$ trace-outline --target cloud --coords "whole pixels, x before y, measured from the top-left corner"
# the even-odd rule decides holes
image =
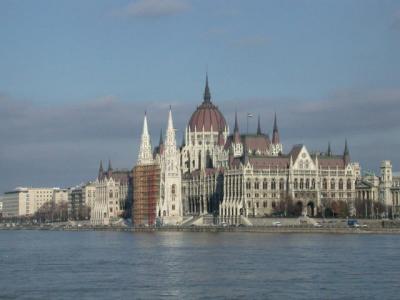
[[[393,15],[391,27],[392,29],[396,30],[400,29],[400,9],[396,11],[395,12]]]
[[[261,47],[267,45],[270,41],[267,37],[263,36],[250,36],[248,37],[244,37],[236,39],[231,42],[231,45],[235,47],[241,47],[248,48]]]
[[[190,7],[189,3],[185,0],[138,0],[133,2],[122,8],[115,11],[115,15],[119,16],[132,17],[141,17],[145,18],[152,17],[158,17],[176,15],[187,11]]]
[[[172,104],[174,124],[178,131],[178,145],[182,140],[182,133],[192,113],[198,105],[198,101],[173,102],[166,99],[149,102],[128,102],[111,95],[78,103],[50,105],[41,105],[27,101],[22,101],[0,93],[0,171],[0,192],[22,185],[51,186],[70,186],[95,178],[100,158],[105,161],[111,158],[115,167],[131,168],[136,162],[144,111],[147,110],[153,147],[158,140],[158,135],[161,128],[165,131],[169,104]],[[378,167],[380,160],[391,159],[396,170],[400,169],[400,124],[397,119],[400,114],[400,89],[383,89],[381,90],[350,90],[338,91],[322,99],[308,100],[296,98],[274,98],[262,97],[255,99],[239,99],[228,101],[217,99],[212,100],[219,106],[232,131],[234,118],[235,108],[239,111],[240,132],[246,133],[246,113],[260,114],[263,131],[271,134],[273,121],[273,116],[275,109],[278,116],[278,124],[285,151],[289,151],[294,143],[305,143],[310,150],[325,150],[328,141],[332,142],[333,149],[338,153],[342,153],[345,137],[349,140],[350,149],[353,159],[360,161],[364,168],[373,169]],[[254,132],[256,128],[256,117],[249,121],[249,131]]]

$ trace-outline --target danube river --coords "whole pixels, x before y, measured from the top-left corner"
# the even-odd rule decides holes
[[[0,231],[0,299],[156,299],[160,298],[197,299],[217,298],[226,299],[398,299],[400,287],[400,235],[368,235],[305,234],[211,233],[165,232],[157,233],[101,232],[12,231]]]

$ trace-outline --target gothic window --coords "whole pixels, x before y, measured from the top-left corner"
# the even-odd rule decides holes
[[[259,183],[257,179],[256,182],[254,184],[254,189],[258,190],[259,188]]]
[[[251,205],[251,202],[249,200],[248,202],[248,206],[250,209]]]
[[[276,182],[274,178],[273,178],[271,182],[271,189],[274,190],[276,189]]]
[[[256,202],[256,208],[259,208],[259,202]]]
[[[331,184],[331,189],[335,189],[335,181],[332,177],[331,181],[330,186]]]
[[[211,155],[209,150],[207,150],[206,157],[206,168],[213,168],[213,164]]]
[[[284,190],[284,180],[282,177],[279,182],[279,188],[280,190]]]
[[[352,184],[350,179],[348,179],[347,182],[347,189],[350,190],[352,189]]]
[[[341,179],[339,179],[339,190],[343,190],[343,180]]]
[[[304,189],[304,183],[303,179],[300,179],[300,189]]]
[[[166,211],[164,209],[163,213],[163,216],[166,216]]]
[[[175,210],[175,205],[172,205],[172,210]]]
[[[309,189],[310,187],[310,181],[307,177],[305,184],[306,189]]]
[[[251,183],[252,182],[248,181],[246,183],[246,189],[251,189]]]
[[[113,198],[113,192],[111,189],[109,192],[109,198]]]
[[[266,208],[267,206],[267,201],[264,201],[263,203],[263,207]]]
[[[276,202],[274,200],[272,203],[272,208],[275,208],[276,206]]]
[[[323,189],[327,189],[328,188],[327,185],[327,180],[325,177],[323,180]]]
[[[312,179],[311,183],[312,189],[315,189],[316,183],[315,184],[315,179]]]
[[[301,159],[299,162],[299,168],[302,169],[303,169],[303,162]]]
[[[171,194],[174,195],[176,194],[176,186],[174,183],[171,187]]]
[[[309,163],[307,159],[305,162],[305,168],[308,169],[309,167]]]
[[[297,189],[298,187],[298,181],[297,177],[294,181],[294,189]]]
[[[263,188],[264,190],[268,189],[268,183],[265,179],[263,182]]]

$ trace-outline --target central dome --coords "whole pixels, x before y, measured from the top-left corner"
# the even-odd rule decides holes
[[[199,106],[198,106],[196,110],[192,115],[189,122],[189,128],[192,132],[196,130],[201,132],[202,130],[210,132],[212,128],[213,132],[225,131],[226,126],[226,122],[224,117],[217,107],[211,101],[211,96],[208,84],[208,75],[206,78],[206,84],[203,103]]]

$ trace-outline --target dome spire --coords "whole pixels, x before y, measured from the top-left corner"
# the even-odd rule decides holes
[[[208,71],[206,74],[206,81],[204,95],[204,99],[203,97],[204,101],[202,102],[207,103],[211,103],[211,95],[208,82]]]

